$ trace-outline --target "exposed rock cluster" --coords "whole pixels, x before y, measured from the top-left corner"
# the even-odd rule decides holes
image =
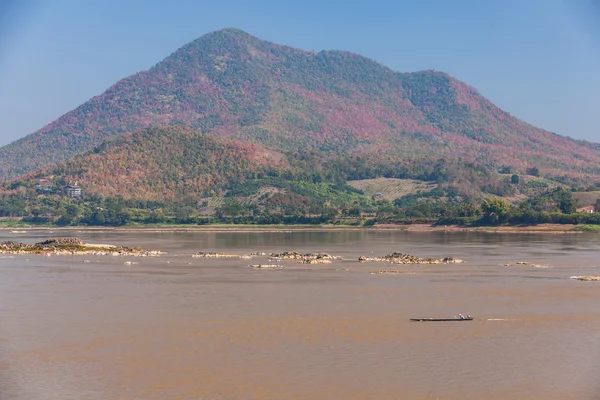
[[[195,258],[241,258],[248,259],[252,257],[248,256],[232,254],[229,254],[213,252],[198,252],[200,253],[193,254],[192,257]]]
[[[360,256],[358,260],[362,262],[374,261],[379,262],[390,262],[396,264],[441,264],[460,263],[464,262],[463,260],[451,257],[446,257],[441,259],[427,258],[422,258],[417,256],[405,254],[403,253],[395,252],[382,257],[372,257]]]
[[[309,264],[330,263],[333,261],[331,260],[341,259],[341,257],[335,256],[325,253],[311,253],[303,254],[295,252],[285,252],[281,253],[270,253],[270,260],[295,260],[301,263]]]
[[[84,246],[85,242],[79,238],[73,237],[59,237],[55,238],[50,238],[42,242],[37,243],[44,246],[64,246],[68,245],[79,246]]]
[[[40,254],[49,256],[54,255],[90,255],[99,256],[103,255],[118,256],[129,256],[146,257],[157,256],[165,252],[154,250],[149,251],[136,248],[132,248],[120,246],[87,244],[80,239],[71,237],[64,237],[62,238],[53,238],[33,244],[26,244],[12,241],[0,242],[0,254]]]
[[[539,267],[539,265],[535,264],[529,263],[526,261],[514,261],[516,262],[512,262],[504,264],[505,267],[513,267],[519,265],[523,265],[527,267]]]
[[[520,265],[533,267],[538,268],[545,268],[548,266],[536,264],[523,261],[516,261],[518,262],[513,262],[505,264],[503,265],[508,266],[515,266]]]
[[[573,276],[572,279],[576,279],[580,281],[600,281],[600,276]]]
[[[414,272],[410,272],[401,270],[378,270],[380,271],[373,272],[370,274],[377,275],[392,275],[407,274],[412,275],[410,274],[415,274]]]

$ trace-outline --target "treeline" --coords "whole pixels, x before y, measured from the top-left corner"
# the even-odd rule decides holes
[[[130,223],[155,224],[253,223],[260,224],[285,223],[325,223],[349,208],[360,209],[370,206],[373,201],[359,191],[343,183],[331,183],[292,181],[286,181],[279,177],[267,177],[257,180],[259,187],[240,185],[225,197],[217,197],[219,205],[213,208],[208,204],[211,198],[204,198],[191,195],[179,197],[175,200],[154,201],[134,199],[127,199],[122,196],[109,197],[84,194],[79,198],[71,198],[61,193],[55,187],[39,189],[19,186],[13,190],[0,192],[0,216],[19,219],[27,223],[40,224],[116,226]],[[268,184],[279,185],[269,189],[262,195],[258,195],[255,191]]]
[[[418,223],[472,225],[529,224],[551,223],[566,224],[600,224],[600,213],[576,213],[572,192],[561,188],[553,189],[516,204],[510,204],[498,197],[492,197],[479,201],[462,196],[455,188],[442,186],[419,195],[408,195],[393,201],[366,197],[362,192],[343,183],[331,183],[300,181],[285,181],[275,177],[268,177],[255,184],[262,189],[267,184],[280,185],[258,195],[255,187],[240,186],[235,188],[216,205],[211,207],[206,200],[200,201],[192,196],[180,198],[176,201],[152,201],[127,199],[122,196],[106,197],[99,195],[85,195],[81,198],[72,198],[59,194],[41,195],[35,191],[21,187],[9,193],[0,193],[0,217],[10,217],[19,219],[25,223],[65,226],[72,225],[107,226],[119,226],[129,224],[207,224],[220,223],[243,224],[322,224],[326,223],[370,226],[379,223],[398,223],[405,224]],[[596,210],[600,212],[600,199],[596,204]]]

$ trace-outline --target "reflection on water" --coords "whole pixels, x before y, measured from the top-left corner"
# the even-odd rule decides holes
[[[76,235],[91,243],[115,243],[169,251],[164,257],[135,259],[139,264],[124,266],[125,257],[58,257],[26,256],[0,258],[0,383],[6,399],[423,399],[427,397],[443,399],[598,399],[600,368],[600,284],[569,279],[572,275],[598,275],[598,235],[558,235],[375,231],[350,231],[254,232],[160,232],[84,231]],[[267,262],[266,257],[253,260],[191,258],[197,251],[224,251],[237,254],[287,251],[324,251],[345,258],[332,264],[306,265],[283,261],[283,269],[257,271],[247,264]],[[401,266],[357,262],[358,255],[382,255],[394,251],[430,257],[455,256],[466,260],[466,264]],[[476,320],[462,323],[411,323],[410,317],[445,317],[470,313]],[[0,238],[33,242],[48,236],[48,232],[16,235],[0,232]],[[394,268],[404,273],[391,275],[374,275],[370,272]],[[523,261],[549,268],[506,264]]]

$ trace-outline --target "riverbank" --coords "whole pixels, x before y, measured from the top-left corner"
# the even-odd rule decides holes
[[[471,226],[412,224],[408,225],[388,224],[379,224],[369,227],[341,225],[245,225],[215,224],[213,225],[129,225],[116,227],[108,226],[74,226],[66,227],[44,226],[14,226],[6,227],[0,226],[0,231],[5,231],[16,234],[22,234],[31,231],[139,231],[171,232],[176,231],[192,232],[196,231],[205,232],[255,232],[318,231],[381,230],[395,230],[419,232],[433,232],[437,231],[450,232],[486,232],[509,233],[578,233],[599,231],[595,229],[584,229],[589,225],[557,224],[550,224],[507,226]]]
[[[580,225],[566,224],[549,224],[529,225],[507,226],[472,226],[444,225],[434,226],[423,224],[408,225],[406,230],[411,231],[439,231],[484,232],[507,233],[581,233],[582,231],[574,229]],[[387,229],[385,225],[378,225],[378,229]],[[389,229],[394,229],[393,224]]]

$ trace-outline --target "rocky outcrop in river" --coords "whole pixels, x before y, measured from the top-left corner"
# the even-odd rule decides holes
[[[506,266],[527,266],[537,268],[549,268],[549,266],[545,265],[536,264],[523,261],[516,261],[518,262],[513,262],[505,264],[503,265]]]
[[[157,256],[165,253],[157,250],[144,250],[137,248],[131,248],[122,246],[94,244],[88,244],[78,238],[70,237],[60,237],[56,238],[51,238],[44,241],[33,244],[27,244],[11,241],[0,242],[0,254],[38,254],[50,256],[53,255],[90,255],[99,256],[103,255],[118,256],[131,256],[144,257]]]
[[[596,281],[600,282],[600,276],[573,276],[572,279],[576,279],[580,281]]]
[[[372,275],[412,275],[416,274],[415,272],[399,270],[380,270],[375,272],[371,272]]]
[[[249,255],[242,255],[230,254],[211,252],[198,252],[200,253],[193,254],[192,257],[195,258],[228,258],[249,259],[253,257]]]
[[[311,253],[303,254],[295,252],[285,252],[281,253],[270,253],[270,260],[295,260],[301,263],[309,264],[330,263],[334,260],[341,259],[341,257],[335,256],[325,253]]]
[[[274,269],[283,268],[283,266],[282,265],[272,264],[255,264],[249,266],[256,269]]]
[[[422,258],[417,256],[405,254],[403,253],[395,252],[382,257],[371,257],[361,256],[358,260],[362,262],[368,262],[372,261],[379,262],[388,262],[396,264],[443,264],[460,263],[464,262],[463,260],[451,257],[446,257],[441,259],[427,258]]]

